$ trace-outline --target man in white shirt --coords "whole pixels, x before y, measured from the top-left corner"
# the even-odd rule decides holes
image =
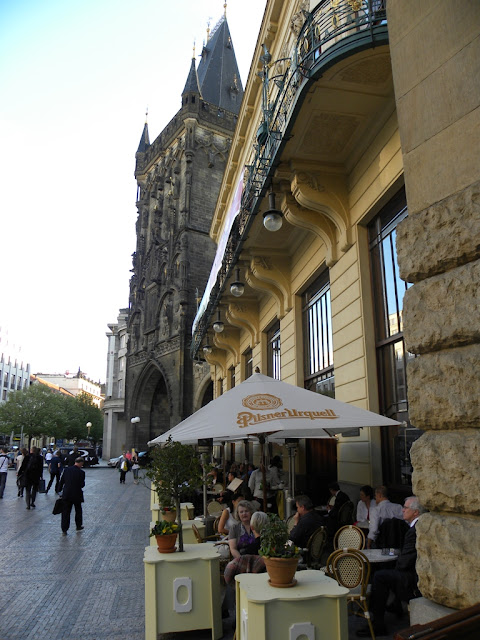
[[[389,502],[386,486],[380,486],[375,489],[375,498],[376,506],[370,510],[370,519],[369,532],[367,538],[367,548],[370,548],[378,535],[380,525],[386,518],[397,518],[401,520],[403,518],[401,505]]]

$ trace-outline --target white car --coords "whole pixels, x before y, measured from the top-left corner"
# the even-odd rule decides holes
[[[114,468],[115,468],[118,462],[123,456],[120,456],[116,457],[110,458],[107,464],[107,466]]]

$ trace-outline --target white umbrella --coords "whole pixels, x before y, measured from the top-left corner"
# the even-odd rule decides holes
[[[242,440],[253,437],[258,438],[263,447],[267,434],[270,441],[291,438],[308,438],[333,437],[353,428],[381,426],[396,426],[398,422],[377,414],[331,398],[272,378],[255,372],[251,377],[209,403],[167,432],[150,441],[149,445],[164,443],[170,436],[173,440],[185,443],[196,443],[199,439],[212,438],[217,441]]]

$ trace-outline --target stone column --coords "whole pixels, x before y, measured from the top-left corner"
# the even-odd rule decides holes
[[[408,368],[408,396],[411,423],[426,432],[412,447],[413,489],[430,512],[420,519],[417,530],[419,588],[424,596],[448,607],[460,608],[480,602],[480,183],[480,4],[475,0],[456,2],[449,0],[388,0],[387,11],[396,101],[403,155],[409,217],[398,227],[397,248],[401,277],[412,284],[404,299],[404,331],[407,349],[417,355]]]

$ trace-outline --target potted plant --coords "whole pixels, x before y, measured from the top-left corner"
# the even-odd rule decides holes
[[[169,438],[166,443],[155,447],[152,452],[152,460],[146,474],[153,484],[158,495],[159,501],[163,508],[170,507],[175,507],[177,516],[179,540],[179,551],[183,552],[183,539],[181,521],[181,496],[188,490],[196,489],[202,487],[202,468],[196,452],[192,446],[184,445]]]
[[[264,557],[266,567],[269,577],[269,585],[276,587],[293,587],[296,583],[294,576],[297,569],[300,552],[298,548],[289,540],[287,523],[280,519],[278,515],[269,513],[268,516],[268,521],[264,526],[261,532],[261,544],[259,554]]]
[[[176,511],[175,506],[162,504],[160,507],[160,511],[162,515],[163,520],[170,522],[175,522],[176,518]]]
[[[157,548],[160,553],[170,553],[175,552],[176,548],[175,545],[179,529],[179,525],[177,523],[164,520],[157,522],[151,529],[150,537],[155,536],[157,543]]]

